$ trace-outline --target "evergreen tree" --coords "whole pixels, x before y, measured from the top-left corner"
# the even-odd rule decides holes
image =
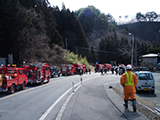
[[[62,39],[61,35],[60,35],[58,30],[56,28],[56,24],[57,26],[56,21],[53,10],[55,10],[53,8],[44,6],[43,5],[42,9],[45,16],[45,20],[47,27],[46,31],[47,29],[47,34],[50,39],[49,44],[51,49],[52,47],[53,49],[53,44],[56,44],[63,47],[64,45],[62,41]]]
[[[21,62],[23,58],[25,50],[28,49],[29,45],[29,43],[27,40],[29,39],[28,32],[29,26],[31,26],[31,22],[29,17],[28,17],[26,12],[24,8],[19,4],[18,0],[10,0],[4,1],[6,0],[1,0],[0,3],[0,11],[2,16],[1,17],[0,24],[1,26],[0,33],[2,33],[2,35],[1,37],[3,41],[0,47],[3,52],[0,55],[1,56],[6,56],[9,54],[13,54],[14,60],[17,61],[17,64]],[[3,15],[3,19],[2,17]]]
[[[90,61],[89,59],[90,62],[95,64],[97,60],[96,59],[95,51],[93,46],[91,46],[90,55]]]
[[[104,38],[102,38],[99,45],[98,56],[98,63],[101,63],[102,64],[106,62],[106,58],[105,60],[106,56],[106,51],[105,53],[106,47],[106,43]]]
[[[158,47],[160,47],[160,45],[159,41],[156,41],[157,48]]]
[[[154,40],[152,42],[153,46],[151,47],[157,47],[157,46]]]
[[[75,12],[75,15],[78,19],[82,25],[84,29],[85,32],[88,33],[94,30],[98,30],[103,31],[107,30],[109,25],[109,24],[109,20],[112,25],[109,26],[114,26],[111,28],[114,28],[115,25],[111,23],[114,22],[113,17],[110,15],[106,15],[103,13],[102,13],[97,9],[93,6],[89,6],[86,8],[82,8]]]
[[[62,9],[58,14],[58,11],[54,11],[56,20],[57,22],[57,26],[59,27],[56,27],[62,37],[63,43],[66,45],[67,44],[67,48],[71,51],[74,51],[72,52],[76,53],[76,48],[78,48],[78,54],[83,56],[84,58],[84,56],[89,57],[89,45],[88,40],[82,27],[80,23],[76,17],[75,16],[73,12],[71,13],[69,9],[65,10],[67,9]],[[67,38],[67,43],[66,42],[65,44],[66,40]]]
[[[38,0],[19,0],[20,4],[25,7],[28,8],[33,8],[37,6],[39,6]]]

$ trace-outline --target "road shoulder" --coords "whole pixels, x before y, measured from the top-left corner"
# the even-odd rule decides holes
[[[121,112],[123,114],[129,118],[129,120],[145,120],[149,119],[147,118],[143,115],[137,111],[138,112],[133,112],[133,109],[131,105],[129,103],[128,109],[126,109],[123,105],[123,99],[111,88],[109,88],[109,84],[105,83],[104,85],[103,83],[103,86],[107,96],[112,102]]]

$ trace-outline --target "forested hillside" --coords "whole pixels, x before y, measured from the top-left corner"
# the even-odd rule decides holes
[[[97,44],[101,38],[102,37],[106,35],[106,33],[107,33],[112,30],[116,28],[117,25],[114,19],[111,14],[107,14],[107,15],[103,13],[101,13],[101,11],[93,6],[87,6],[89,7],[78,9],[80,10],[75,11],[75,15],[78,19],[82,25],[87,37],[89,41],[90,46],[93,46],[98,47],[99,44]]]
[[[138,40],[140,41],[144,41],[148,42],[148,41],[152,43],[154,41],[159,41],[160,43],[160,22],[136,22],[136,23],[121,25],[120,25],[117,27],[121,30],[124,29],[128,32],[133,33]]]
[[[81,25],[78,20],[73,13],[66,9],[64,4],[62,11],[57,7],[54,8],[50,7],[46,1],[42,2],[39,0],[1,0],[0,3],[0,43],[1,41],[0,48],[0,56],[7,58],[8,54],[13,54],[14,59],[14,63],[21,64],[24,59],[27,62],[36,62],[34,61],[48,62],[51,64],[60,63],[58,64],[62,63],[66,60],[63,59],[64,53],[64,49],[61,49],[66,47],[70,50],[76,53],[75,45],[77,49],[79,55],[86,56],[90,55],[88,50],[89,46],[88,41],[84,31],[83,30]],[[65,43],[65,39],[67,39],[67,43]],[[88,49],[81,49],[86,48]]]
[[[78,18],[82,25],[84,29],[89,40],[89,43],[91,47],[91,55],[90,62],[94,63],[97,61],[100,63],[113,63],[114,60],[118,63],[129,64],[131,59],[131,55],[132,43],[133,36],[129,36],[129,33],[133,33],[131,34],[134,35],[134,63],[137,58],[139,64],[141,56],[148,53],[159,53],[160,51],[160,24],[159,22],[147,21],[132,23],[131,24],[117,25],[113,17],[109,14],[105,15],[106,14],[102,13],[97,9],[93,6],[89,6],[86,8],[82,8],[75,12],[76,17]],[[153,16],[149,16],[151,20]],[[137,16],[138,21],[139,21],[138,17],[138,13]],[[143,15],[146,16],[147,18],[147,15]]]
[[[68,63],[64,57],[66,54],[66,48],[71,51],[84,57],[86,56],[89,62],[93,64],[97,62],[102,63],[113,63],[113,61],[126,64],[130,63],[131,51],[131,46],[133,37],[128,35],[128,33],[132,33],[134,36],[134,47],[137,49],[134,49],[134,61],[139,59],[141,55],[149,53],[160,53],[160,23],[151,21],[142,21],[130,24],[122,25],[117,25],[112,15],[108,14],[101,13],[101,11],[97,9],[93,6],[87,6],[89,7],[79,9],[78,11],[72,12],[63,5],[61,10],[57,7],[51,7],[48,0],[0,0],[0,5],[0,57],[8,58],[8,54],[13,54],[14,63],[20,65],[24,59],[27,62],[34,62],[36,61],[47,62],[51,65],[66,63]]]

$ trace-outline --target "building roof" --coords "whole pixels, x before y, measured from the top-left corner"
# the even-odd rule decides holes
[[[144,55],[141,57],[146,58],[153,58],[158,57],[158,54],[151,53],[149,54]]]

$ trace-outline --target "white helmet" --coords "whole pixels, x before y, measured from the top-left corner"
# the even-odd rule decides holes
[[[131,65],[127,65],[126,68],[127,70],[131,70],[132,68],[132,66]]]

